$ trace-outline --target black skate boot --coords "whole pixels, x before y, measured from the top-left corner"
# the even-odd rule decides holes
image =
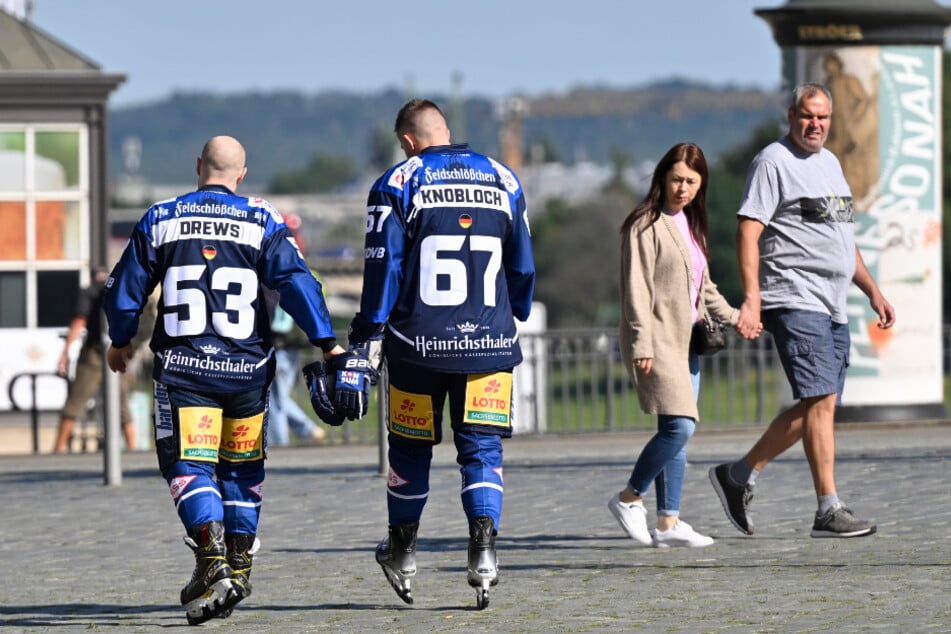
[[[231,615],[234,605],[252,594],[252,586],[250,579],[253,557],[260,547],[260,542],[254,534],[238,533],[231,533],[226,535],[227,553],[227,560],[232,572],[232,586],[235,592],[235,601],[218,615],[221,618],[226,618]]]
[[[188,534],[184,539],[195,554],[196,566],[191,579],[181,592],[181,603],[185,606],[187,620],[190,625],[197,625],[215,617],[235,603],[236,593],[232,586],[232,571],[226,559],[226,549],[223,523],[215,521],[195,525],[188,529]]]
[[[489,605],[489,587],[498,584],[498,569],[497,556],[495,548],[495,538],[497,534],[492,517],[474,517],[470,524],[470,536],[468,544],[468,568],[467,577],[469,585],[476,588],[477,609],[483,609]]]
[[[417,536],[419,521],[405,523],[394,527],[390,527],[387,535],[377,547],[375,556],[383,571],[388,581],[401,599],[408,604],[413,604],[410,578],[416,574],[416,560],[415,556]]]

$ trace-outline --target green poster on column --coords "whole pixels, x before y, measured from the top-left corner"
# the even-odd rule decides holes
[[[895,327],[889,330],[878,329],[878,319],[864,294],[853,284],[848,304],[851,341],[849,374],[842,405],[877,406],[942,402],[941,233],[940,48],[925,46],[871,46],[797,47],[793,82],[816,81],[826,84],[833,96],[833,116],[826,148],[833,152],[839,159],[853,195],[857,243],[865,263],[899,317]]]

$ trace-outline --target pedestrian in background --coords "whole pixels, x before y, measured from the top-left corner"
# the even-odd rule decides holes
[[[63,377],[69,377],[70,351],[76,341],[82,341],[73,376],[68,385],[66,400],[60,415],[53,453],[71,452],[74,436],[75,422],[88,418],[90,401],[101,396],[104,349],[102,337],[102,309],[105,286],[109,273],[106,268],[95,268],[92,273],[92,280],[89,286],[80,290],[75,313],[65,338],[64,347],[58,362],[56,372]],[[136,447],[135,426],[128,402],[127,381],[120,381],[120,421],[126,448],[133,451]],[[143,328],[131,347],[136,350],[151,333],[149,328]]]
[[[701,147],[691,143],[679,143],[668,150],[655,167],[649,192],[621,224],[622,250],[620,273],[620,347],[624,364],[634,383],[642,411],[657,415],[657,433],[648,441],[638,457],[626,487],[611,498],[607,506],[627,535],[637,542],[661,548],[673,546],[703,547],[715,543],[711,537],[698,533],[680,517],[682,490],[686,472],[687,444],[699,419],[697,404],[700,380],[700,359],[691,345],[692,327],[706,315],[729,325],[736,325],[739,314],[718,291],[709,274],[708,219],[706,204],[708,169]],[[656,493],[657,525],[652,534],[649,530],[643,498],[653,483]]]
[[[301,376],[300,353],[311,346],[306,336],[280,306],[276,306],[272,324],[275,364],[275,374],[269,391],[267,435],[268,447],[291,445],[291,431],[301,444],[322,444],[326,442],[326,432],[304,410],[294,398],[293,391]]]
[[[743,533],[753,535],[754,525],[748,511],[757,474],[771,461],[801,440],[810,468],[818,506],[811,531],[811,537],[857,537],[875,533],[875,522],[857,517],[838,497],[834,476],[835,455],[834,416],[844,388],[850,348],[847,301],[850,284],[854,282],[868,298],[882,328],[892,328],[896,312],[879,290],[855,243],[853,196],[836,156],[823,146],[829,135],[833,104],[830,92],[823,84],[807,83],[796,87],[787,113],[788,133],[762,150],[751,163],[738,214],[737,248],[745,299],[740,309],[739,332],[748,334],[761,323],[771,333],[796,403],[778,415],[742,459],[710,468],[709,477],[732,524]]]
[[[289,446],[291,430],[302,444],[323,444],[326,440],[326,432],[300,406],[293,397],[293,391],[301,376],[300,353],[312,347],[306,335],[296,324],[291,316],[276,304],[271,325],[273,336],[275,363],[275,375],[269,392],[267,435],[268,446]],[[282,216],[302,255],[306,255],[301,231],[302,220],[299,215],[285,212]]]

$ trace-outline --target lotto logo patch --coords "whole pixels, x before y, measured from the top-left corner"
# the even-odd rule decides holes
[[[466,391],[466,405],[464,422],[472,424],[490,425],[500,427],[509,427],[511,423],[511,411],[512,377],[510,373],[501,372],[488,374],[470,375],[467,380]]]
[[[224,419],[223,423],[222,440],[220,447],[220,455],[222,459],[233,462],[246,462],[261,459],[263,455],[263,423],[264,415],[261,413],[254,416],[242,419]]]
[[[218,458],[218,449],[221,437],[221,410],[213,408],[201,407],[184,407],[179,409],[180,440],[181,446],[180,458],[184,460],[190,460],[216,462]]]
[[[405,392],[391,385],[389,392],[389,411],[388,424],[390,432],[404,437],[425,440],[435,440],[435,423],[432,402],[430,396]]]

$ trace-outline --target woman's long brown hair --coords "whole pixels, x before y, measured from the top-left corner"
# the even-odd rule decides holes
[[[708,179],[708,169],[706,160],[700,147],[692,143],[680,143],[670,148],[660,160],[654,170],[649,191],[645,197],[627,216],[621,226],[621,234],[627,233],[646,214],[652,224],[664,210],[665,180],[668,173],[676,163],[683,161],[688,168],[698,173],[701,178],[701,184],[694,199],[684,208],[691,233],[703,252],[705,257],[709,260],[708,245],[708,218],[706,206],[706,194]]]

